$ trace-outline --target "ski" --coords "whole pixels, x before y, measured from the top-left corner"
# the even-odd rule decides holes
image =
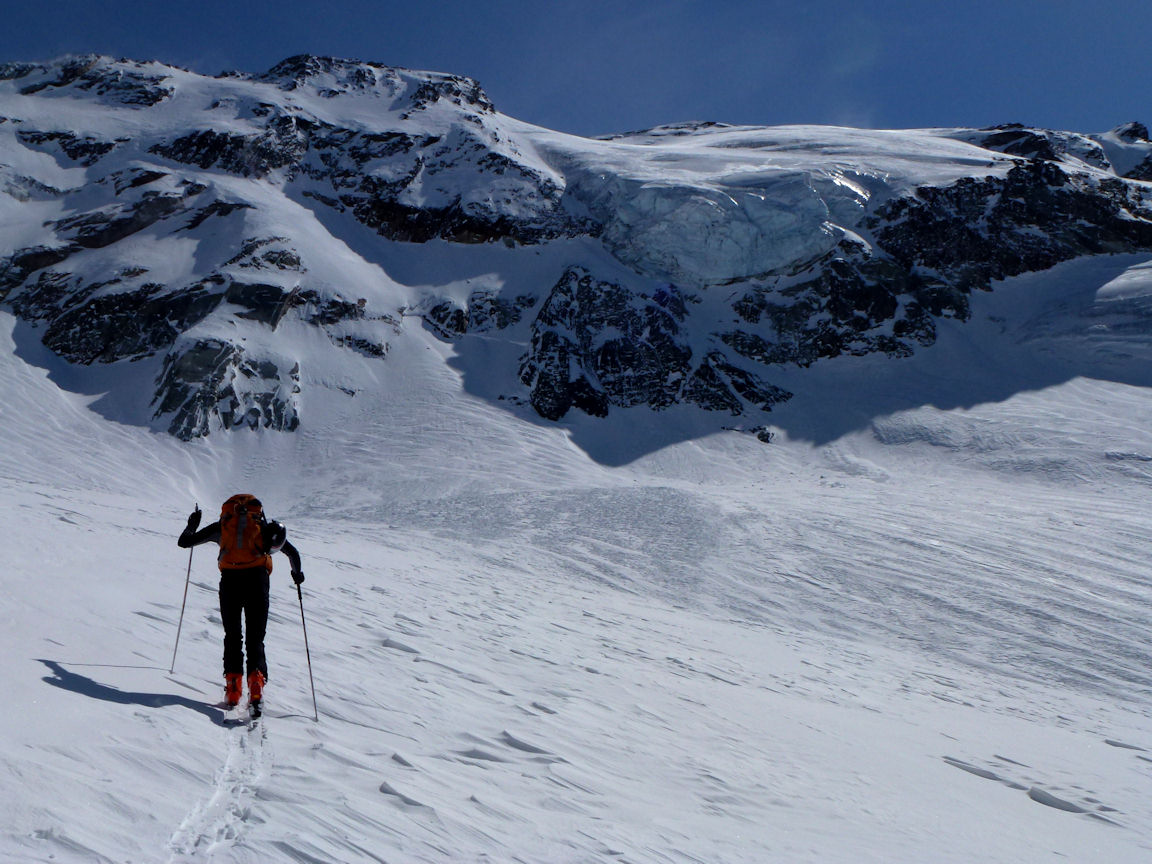
[[[227,728],[232,728],[244,726],[252,727],[258,719],[262,718],[263,712],[261,702],[257,701],[232,706],[222,703],[216,705],[222,712],[221,725]]]
[[[243,708],[239,707],[234,707],[225,711],[222,721],[222,725],[229,728],[247,725],[250,720],[250,712]]]
[[[218,722],[224,727],[229,728],[244,726],[252,727],[263,715],[262,700],[257,700],[229,706],[226,702],[216,703],[213,707],[221,711],[222,716]]]
[[[263,715],[261,709],[257,709],[239,713],[233,716],[226,716],[222,721],[222,725],[226,728],[239,728],[246,727],[250,729],[254,728]]]

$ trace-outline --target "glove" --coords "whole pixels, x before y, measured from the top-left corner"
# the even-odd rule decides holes
[[[202,514],[197,505],[193,513],[189,515],[186,530],[190,532],[194,532],[198,529],[201,519]]]
[[[291,574],[293,580],[296,585],[300,585],[305,580],[304,574],[300,570],[295,570],[291,572]]]

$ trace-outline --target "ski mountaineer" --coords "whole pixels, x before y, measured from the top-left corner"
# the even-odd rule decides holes
[[[245,646],[247,650],[247,679],[250,705],[258,712],[268,674],[264,643],[269,607],[272,554],[279,550],[289,557],[292,579],[298,587],[304,580],[299,552],[286,538],[286,529],[279,521],[266,521],[261,502],[251,494],[237,494],[229,498],[222,507],[220,520],[198,530],[201,514],[198,507],[188,518],[187,526],[178,539],[179,548],[188,548],[208,542],[219,543],[218,565],[221,573],[219,588],[220,611],[224,629],[223,660],[225,683],[225,699],[230,708],[237,706],[241,700],[245,665]]]

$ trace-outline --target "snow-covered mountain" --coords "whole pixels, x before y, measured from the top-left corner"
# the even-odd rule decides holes
[[[89,58],[0,70],[0,562],[0,812],[0,860],[22,862],[972,862],[1145,862],[1152,854],[1152,689],[1147,545],[1152,532],[1152,251],[1148,246],[1148,133],[1135,124],[1096,136],[1031,129],[888,131],[673,126],[591,142],[505,118],[470,80],[305,56],[257,77],[208,78],[166,66]],[[314,721],[298,600],[281,561],[273,575],[266,724],[256,732],[223,726],[215,565],[208,550],[175,547],[186,513],[242,490],[257,493],[299,547],[319,721]]]
[[[1139,123],[1097,136],[1007,126],[988,130],[870,131],[815,127],[753,128],[705,124],[673,126],[593,141],[553,133],[500,115],[475,80],[302,55],[259,75],[209,78],[159,64],[83,57],[46,65],[12,64],[0,68],[0,296],[55,354],[80,365],[149,361],[155,380],[119,419],[157,425],[184,439],[239,426],[292,430],[305,421],[309,389],[334,385],[298,357],[299,328],[310,328],[332,344],[332,364],[348,353],[368,358],[368,376],[387,363],[388,348],[422,322],[452,342],[473,391],[558,421],[574,408],[598,417],[620,408],[693,404],[715,413],[714,425],[766,429],[772,409],[794,394],[781,383],[789,370],[848,353],[904,357],[935,340],[941,318],[968,319],[971,295],[999,280],[1084,256],[1152,251],[1152,143]]]

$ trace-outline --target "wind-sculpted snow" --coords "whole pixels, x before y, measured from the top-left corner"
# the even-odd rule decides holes
[[[391,345],[414,337],[422,320],[441,338],[468,390],[515,412],[527,406],[546,422],[569,422],[572,411],[600,419],[641,405],[668,418],[670,437],[738,426],[769,441],[784,405],[807,385],[793,373],[844,356],[882,355],[900,363],[935,343],[942,321],[970,319],[972,296],[1009,278],[1085,257],[1152,251],[1152,200],[1146,183],[1152,143],[1139,122],[1095,135],[1008,125],[988,129],[886,130],[681,124],[589,141],[506,118],[472,78],[301,54],[256,77],[232,72],[212,79],[173,67],[92,56],[0,67],[0,302],[35,327],[44,346],[80,367],[150,361],[149,401],[116,419],[194,438],[232,429],[299,430],[310,425],[310,389],[355,395],[385,375]],[[685,424],[681,406],[704,415]]]

